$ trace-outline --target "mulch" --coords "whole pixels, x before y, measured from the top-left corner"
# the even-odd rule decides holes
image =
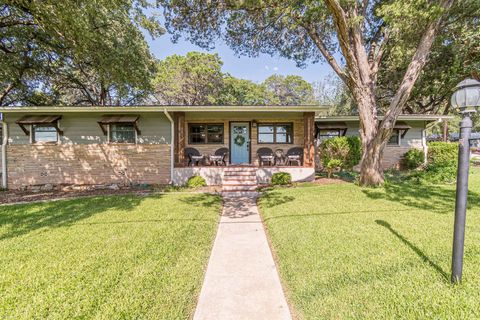
[[[125,187],[116,190],[107,188],[103,189],[96,189],[74,190],[69,189],[48,191],[14,190],[0,191],[0,205],[5,204],[9,204],[35,202],[39,202],[51,200],[72,199],[85,197],[104,196],[129,195],[146,196],[161,193],[166,191],[166,186],[156,186],[151,188]],[[222,189],[217,186],[210,186],[196,189],[184,189],[177,191],[171,191],[174,192],[203,193],[218,193]]]
[[[16,190],[0,191],[0,204],[7,204],[31,202],[36,202],[48,200],[66,199],[73,198],[94,196],[115,195],[127,195],[131,194],[140,195],[147,195],[152,193],[152,190],[124,189],[116,190],[103,189],[99,190],[82,190],[56,191],[58,190],[48,192],[44,191],[35,192],[31,191],[22,191]]]
[[[345,181],[340,179],[336,179],[323,177],[318,177],[320,178],[316,178],[312,183],[320,185],[325,185],[338,184],[349,183]]]

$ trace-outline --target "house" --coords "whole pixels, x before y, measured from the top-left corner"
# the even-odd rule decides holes
[[[383,159],[383,167],[386,168],[398,167],[404,154],[410,149],[414,148],[422,150],[427,154],[427,136],[426,132],[429,127],[437,122],[446,121],[454,117],[449,116],[427,115],[400,115],[397,120],[391,137],[387,144]],[[323,116],[316,117],[317,133],[317,146],[323,139],[339,136],[359,136],[359,116],[333,116],[329,117]],[[380,115],[379,120],[384,119]]]
[[[294,181],[308,181],[315,178],[315,152],[316,142],[331,136],[358,134],[358,117],[326,117],[328,107],[316,106],[145,106],[123,107],[4,107],[0,108],[2,144],[1,162],[2,186],[15,189],[36,185],[162,184],[183,185],[192,175],[202,175],[209,184],[222,184],[227,170],[248,170],[255,175],[257,183],[267,183],[274,172],[290,172]],[[443,119],[435,116],[402,116],[397,123],[398,128],[390,141],[395,141],[387,153],[387,165],[393,165],[410,147],[425,148],[425,129],[428,124]],[[277,151],[280,158],[268,155]]]

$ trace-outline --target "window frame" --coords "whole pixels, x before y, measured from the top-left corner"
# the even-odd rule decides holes
[[[344,129],[318,129],[317,139],[319,140],[323,140],[322,139],[321,137],[325,137],[325,139],[329,139],[332,138],[345,136],[346,130]],[[338,135],[336,136],[326,135],[322,135],[321,132],[322,131],[334,132],[334,131],[338,132]]]
[[[138,138],[138,133],[134,122],[128,123],[129,122],[124,122],[122,123],[111,123],[107,125],[107,142],[110,144],[130,144],[132,145],[137,144]],[[112,141],[111,139],[112,133],[112,129],[113,125],[131,125],[133,129],[134,133],[134,142],[124,142]]]
[[[274,144],[283,145],[289,145],[294,144],[294,123],[292,122],[280,122],[278,123],[258,123],[257,126],[257,144],[262,145]],[[291,142],[277,142],[277,127],[283,125],[290,126],[291,128]],[[273,142],[260,142],[260,127],[263,127],[262,126],[266,127],[268,126],[272,126],[274,130],[273,131],[272,136],[273,134]],[[288,134],[288,129],[287,131],[287,136]]]
[[[387,142],[387,146],[394,147],[401,146],[401,142],[402,136],[400,132],[402,130],[398,129],[393,129],[392,134]],[[396,132],[397,140],[396,142],[392,143],[390,141],[391,138],[394,137],[393,132]]]
[[[59,124],[57,119],[56,123],[45,123],[31,124],[30,127],[30,143],[33,144],[49,144],[53,145],[54,144],[58,144],[60,141],[60,135],[57,128],[59,127]],[[35,132],[37,127],[50,127],[54,129],[56,136],[56,140],[54,141],[37,141],[35,138]]]
[[[188,139],[188,144],[191,145],[224,145],[225,143],[225,124],[223,123],[188,123],[187,133]],[[208,135],[208,127],[210,126],[221,126],[222,130],[221,135],[221,142],[209,142]],[[192,132],[191,128],[193,127],[191,126],[204,126],[205,128],[203,134],[205,134],[205,142],[193,142],[191,136]]]

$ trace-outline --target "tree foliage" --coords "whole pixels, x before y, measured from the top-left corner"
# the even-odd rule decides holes
[[[223,86],[216,104],[223,105],[268,105],[273,99],[272,94],[266,90],[264,85],[255,83],[249,80],[243,79],[239,79],[229,75],[225,75],[223,83]]]
[[[467,77],[480,76],[480,18],[480,1],[466,1],[461,4],[454,6],[451,10],[451,19],[441,25],[437,36],[433,44],[428,63],[424,68],[414,87],[410,99],[406,102],[405,113],[449,114],[451,111],[449,101],[456,85]],[[380,102],[384,111],[388,106],[388,102],[391,98],[402,76],[402,72],[406,67],[407,59],[389,59],[380,73],[378,87]],[[399,45],[393,41],[386,49],[390,52],[397,52]]]
[[[299,76],[290,75],[286,76],[272,75],[263,82],[258,84],[248,80],[236,78],[221,70],[223,63],[218,55],[198,52],[189,52],[185,56],[173,55],[157,63],[157,74],[154,81],[155,91],[152,101],[157,104],[178,105],[285,105],[316,104],[312,85]]]
[[[263,84],[266,88],[267,92],[271,92],[271,101],[267,104],[276,105],[301,105],[316,104],[314,93],[312,85],[299,76],[293,75],[284,76],[278,75],[272,75],[265,80]]]
[[[139,27],[147,28],[154,37],[159,35],[164,31],[155,19],[144,14],[144,9],[149,5],[144,0],[85,0],[81,1],[65,0],[61,1],[49,0],[39,1],[11,0],[0,4],[0,105],[45,104],[81,104],[96,105],[132,103],[150,89],[150,78],[154,70],[154,62]]]
[[[175,105],[202,105],[215,104],[223,84],[223,75],[221,68],[223,63],[217,54],[206,54],[198,52],[189,52],[185,56],[175,55],[170,56],[158,63],[157,68],[157,74],[154,81],[156,102],[160,104]]]

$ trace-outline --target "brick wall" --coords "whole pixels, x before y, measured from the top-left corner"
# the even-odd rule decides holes
[[[9,188],[16,189],[26,185],[59,184],[107,184],[111,183],[124,184],[134,183],[165,184],[170,181],[170,147],[165,144],[148,144],[126,145],[101,144],[73,145],[62,144],[58,145],[9,145],[7,149],[8,182]]]
[[[384,169],[391,168],[400,168],[401,162],[405,153],[409,150],[411,149],[411,147],[405,146],[398,146],[391,147],[387,146],[385,149],[384,154],[382,165]]]

